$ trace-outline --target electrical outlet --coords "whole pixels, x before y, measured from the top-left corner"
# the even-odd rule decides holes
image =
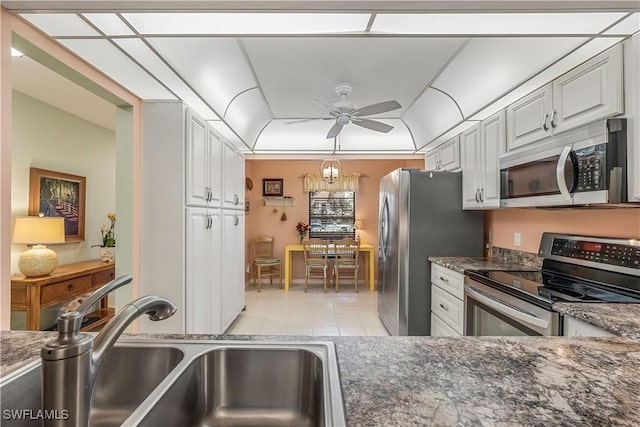
[[[520,247],[521,245],[521,235],[519,232],[515,232],[514,235],[514,246],[516,247]]]

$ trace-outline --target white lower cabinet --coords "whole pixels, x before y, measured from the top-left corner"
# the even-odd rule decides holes
[[[464,330],[463,275],[460,273],[432,263],[431,270],[431,336],[463,336]]]
[[[574,336],[596,337],[613,336],[615,335],[605,330],[598,327],[571,317],[565,316],[564,321],[564,336]]]
[[[222,234],[221,213],[220,209],[193,208],[193,207],[186,208],[186,246],[185,250],[186,270],[186,296],[185,301],[186,333],[215,334],[223,332],[222,327],[221,307],[223,307],[222,299],[220,270],[221,262],[220,251]]]
[[[236,211],[224,210],[222,216],[222,268],[220,269],[221,275],[221,299],[222,331],[226,330],[243,308],[245,304],[244,295],[244,221],[245,219],[242,211]]]

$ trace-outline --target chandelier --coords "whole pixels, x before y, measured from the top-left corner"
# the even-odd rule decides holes
[[[340,161],[336,159],[327,159],[322,162],[320,166],[320,173],[324,181],[329,184],[333,184],[339,180],[342,176],[342,169]]]

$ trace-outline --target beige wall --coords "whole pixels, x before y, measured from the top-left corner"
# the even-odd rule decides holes
[[[100,242],[99,224],[107,222],[106,213],[115,212],[115,133],[14,90],[13,95],[13,139],[11,191],[11,217],[27,215],[29,200],[29,177],[30,167],[34,167],[82,176],[86,177],[85,230],[85,241],[52,246],[59,258],[59,264],[66,264],[98,258],[98,249],[89,247]],[[17,259],[27,246],[14,244],[11,248],[11,273],[17,273]]]
[[[250,201],[250,212],[246,217],[246,241],[255,236],[268,235],[275,237],[275,251],[277,256],[284,260],[284,245],[298,241],[295,226],[299,220],[308,222],[308,194],[302,191],[302,176],[307,173],[319,173],[320,160],[246,160],[246,176],[253,180],[253,191],[246,191],[246,199]],[[389,172],[400,167],[424,168],[424,160],[341,160],[345,172],[359,172],[366,175],[360,179],[360,190],[356,195],[356,218],[363,220],[365,229],[361,231],[361,241],[377,247],[378,195],[380,178]],[[284,178],[283,195],[295,198],[296,207],[277,208],[264,206],[262,194],[262,178]],[[293,280],[304,277],[301,259],[294,259]],[[248,263],[251,259],[250,247],[247,247]],[[286,213],[287,220],[281,222],[282,212]]]
[[[488,212],[485,218],[486,229],[491,232],[493,246],[519,250],[532,253],[537,253],[541,237],[543,232],[556,232],[582,235],[631,238],[640,238],[640,209],[632,208],[624,208],[622,209],[595,209],[549,210],[527,209],[505,209]],[[513,244],[513,232],[521,232],[521,246],[516,248]]]

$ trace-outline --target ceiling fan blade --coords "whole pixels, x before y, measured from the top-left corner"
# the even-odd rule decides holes
[[[395,100],[391,100],[370,105],[356,109],[351,115],[358,116],[364,116],[382,113],[395,110],[401,108],[401,105]]]
[[[328,119],[318,118],[311,118],[307,119],[302,119],[285,122],[283,123],[287,125],[294,124],[304,123],[306,122],[320,120],[326,120]]]
[[[352,123],[359,126],[372,130],[386,133],[393,129],[394,127],[381,122],[373,120],[360,118],[352,118]]]
[[[343,127],[344,126],[337,123],[335,123],[328,133],[326,138],[329,139],[336,137],[341,131]]]
[[[336,113],[340,113],[339,109],[333,105],[323,100],[318,98],[314,98],[313,101],[317,104],[325,108],[331,112]]]

